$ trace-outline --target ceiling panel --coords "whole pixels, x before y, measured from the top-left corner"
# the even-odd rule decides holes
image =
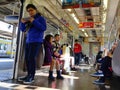
[[[87,20],[85,16],[79,16],[80,23],[81,22],[85,22]]]
[[[47,17],[56,24],[60,26],[61,27],[63,27],[63,29],[66,29],[63,24],[62,25],[60,21],[62,17],[63,18],[69,23],[69,25],[73,27],[73,33],[82,34],[83,36],[83,33],[77,33],[79,29],[77,24],[74,19],[71,15],[71,13],[75,13],[75,15],[79,20],[79,22],[95,22],[95,28],[91,29],[87,28],[86,30],[85,28],[85,32],[87,32],[91,38],[93,36],[95,35],[92,33],[96,33],[97,37],[102,37],[102,33],[103,33],[100,28],[101,28],[103,24],[102,17],[103,8],[100,8],[103,6],[88,8],[75,8],[70,10],[72,10],[71,12],[66,9],[62,9],[61,2],[61,0],[40,0],[40,3],[39,0],[29,0],[38,7],[39,11],[43,13]],[[111,6],[113,6],[118,7],[114,5],[118,5],[117,4],[119,0],[117,0],[117,2],[114,2],[114,0],[108,0],[112,3],[109,4],[111,4],[110,8],[113,8],[109,11],[108,16],[109,16],[107,22],[107,28],[110,28],[113,18],[114,18],[115,10],[112,9],[116,9]],[[0,10],[0,14],[5,15],[5,14],[8,15],[13,13],[13,11],[12,10],[14,5],[13,4],[9,4],[4,7],[0,6]],[[15,1],[19,1],[17,0],[0,0],[0,5],[3,4],[4,4],[5,1],[12,1],[10,2]],[[47,8],[54,16],[53,16],[45,10],[43,10],[43,6]],[[51,26],[48,26],[50,30],[54,29],[56,27],[49,25]],[[19,7],[16,7],[15,13],[18,14]],[[114,14],[113,12],[114,10]],[[112,21],[111,19],[112,17]],[[111,14],[113,15],[110,15]]]
[[[96,22],[101,22],[101,17],[97,15],[95,16],[93,16],[93,21]]]
[[[91,8],[90,8],[92,16],[95,16],[100,14],[99,11],[99,7],[93,7]]]
[[[75,9],[76,12],[79,17],[81,17],[85,16],[85,13],[83,9],[81,8],[77,8],[79,9]]]
[[[117,7],[118,9],[118,4],[120,1],[120,0],[114,0],[116,1],[112,0],[109,0],[109,9],[107,15],[106,24],[105,22],[106,26],[105,29],[107,33],[110,32],[110,31],[112,27],[111,27],[113,22],[115,18]],[[104,35],[109,36],[107,34]]]
[[[14,2],[19,1],[17,0],[0,0],[0,5],[4,5]]]

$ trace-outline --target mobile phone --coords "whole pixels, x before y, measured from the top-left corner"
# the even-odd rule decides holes
[[[22,18],[26,21],[29,21],[30,19],[30,17]]]

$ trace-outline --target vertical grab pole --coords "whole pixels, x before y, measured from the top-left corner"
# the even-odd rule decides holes
[[[17,77],[17,72],[16,74],[18,67],[17,69],[19,57],[20,49],[20,43],[19,45],[20,39],[20,34],[21,34],[19,29],[19,25],[18,23],[18,28],[17,39],[16,44],[17,44],[16,48],[16,52],[14,65],[13,78],[14,79],[18,78]],[[19,18],[19,23],[21,19],[22,18],[23,10],[23,4],[25,0],[20,0],[21,4]]]
[[[112,24],[110,32],[108,38],[108,49],[110,49],[110,38],[114,25]]]

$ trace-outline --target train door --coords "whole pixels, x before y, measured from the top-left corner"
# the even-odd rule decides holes
[[[18,48],[19,46],[20,32],[18,28],[17,29],[19,18],[19,13],[21,14],[23,13],[18,10],[20,10],[20,6],[22,6],[22,2],[25,0],[18,0],[19,1],[14,0],[11,0],[8,2],[5,0],[0,0],[0,6],[1,4],[0,10],[2,10],[2,12],[0,12],[0,18],[4,20],[1,20],[0,22],[0,26],[1,24],[0,31],[0,81],[9,80],[7,79],[12,79],[15,74],[15,70],[17,65],[17,59],[18,61],[17,57],[19,52],[19,48]],[[20,2],[20,1],[21,1],[21,5]],[[21,10],[22,12],[22,9]]]
[[[2,26],[0,32],[3,32],[1,33],[0,33],[1,37],[0,38],[0,81],[9,80],[7,79],[12,79],[13,75],[14,62],[15,54],[16,50],[15,52],[16,43],[15,45],[16,39],[16,25],[9,24],[4,22],[0,21],[0,25]]]

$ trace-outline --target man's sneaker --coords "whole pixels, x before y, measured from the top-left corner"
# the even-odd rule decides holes
[[[30,84],[34,82],[34,79],[30,77],[26,78],[23,82],[25,84]]]
[[[103,73],[95,72],[97,73],[90,74],[91,76],[96,77],[104,77]]]
[[[23,77],[19,77],[18,80],[19,81],[23,81],[29,76],[21,76]]]
[[[99,79],[98,79],[94,81],[99,81]]]
[[[104,82],[99,80],[96,80],[92,83],[101,85],[106,84]]]

